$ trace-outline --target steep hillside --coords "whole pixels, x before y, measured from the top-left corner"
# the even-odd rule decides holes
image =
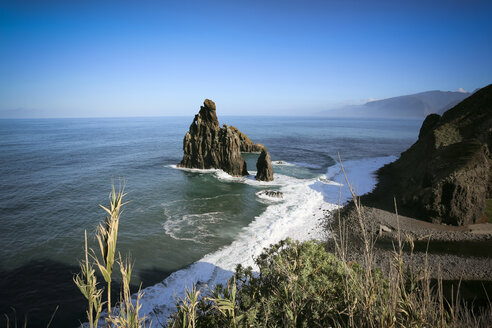
[[[492,178],[490,169],[492,161],[490,150],[492,146],[492,84],[474,94],[440,116],[436,114],[428,115],[422,125],[417,142],[404,152],[398,160],[383,167],[378,172],[379,182],[372,194],[365,196],[365,200],[380,206],[392,207],[394,195],[400,209],[408,214],[420,219],[456,225],[464,225],[477,222],[485,214],[486,198],[492,196]]]

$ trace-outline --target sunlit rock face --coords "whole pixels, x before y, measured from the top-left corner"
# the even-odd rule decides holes
[[[183,149],[184,153],[182,161],[178,165],[179,167],[205,169],[215,168],[223,170],[233,176],[241,176],[248,175],[246,163],[242,157],[240,152],[259,152],[266,148],[260,144],[256,144],[250,140],[250,138],[233,126],[224,125],[220,127],[216,112],[216,107],[213,101],[206,99],[201,107],[199,112],[195,117],[190,127],[183,140]],[[267,181],[273,180],[273,170],[271,176],[267,174],[262,174],[256,179]],[[271,169],[270,157],[268,154],[268,162]],[[264,163],[264,158],[261,165],[269,165]]]
[[[485,215],[486,199],[492,197],[491,153],[492,145],[492,84],[474,94],[440,116],[436,114],[429,115],[422,124],[417,142],[404,152],[398,160],[380,169],[378,173],[380,181],[375,191],[381,193],[390,193],[396,197],[398,205],[410,210],[417,218],[456,225],[465,225],[474,223]]]

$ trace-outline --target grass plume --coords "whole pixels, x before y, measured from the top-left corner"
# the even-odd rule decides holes
[[[96,233],[96,239],[99,247],[100,259],[94,250],[87,247],[87,232],[85,232],[85,260],[80,262],[81,272],[73,278],[75,283],[88,302],[88,307],[86,313],[90,328],[97,328],[100,322],[103,305],[107,305],[107,311],[105,327],[126,328],[146,328],[146,318],[139,315],[143,293],[139,289],[134,303],[132,299],[130,285],[133,266],[129,259],[122,259],[120,253],[115,261],[120,216],[122,211],[122,207],[127,203],[122,201],[125,195],[124,189],[121,185],[117,192],[113,184],[109,197],[110,201],[110,208],[100,205],[106,212],[105,220],[99,224]],[[117,262],[122,280],[122,288],[119,301],[116,306],[117,312],[113,313],[111,307],[111,286],[114,267]],[[96,266],[106,282],[107,289],[106,300],[103,301],[104,290],[98,286],[95,268]]]
[[[119,188],[117,192],[113,183],[111,194],[109,195],[110,203],[110,207],[108,208],[102,205],[99,206],[107,212],[104,223],[100,223],[97,229],[96,236],[98,242],[101,259],[94,255],[94,259],[99,270],[107,284],[107,306],[108,318],[111,318],[111,287],[113,267],[115,262],[116,248],[117,242],[121,207],[126,204],[122,200],[125,195],[124,190],[124,186]]]

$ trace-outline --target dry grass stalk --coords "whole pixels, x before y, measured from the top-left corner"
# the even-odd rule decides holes
[[[97,280],[92,262],[89,261],[89,253],[87,243],[87,231],[85,231],[85,261],[80,261],[81,273],[77,274],[73,279],[75,283],[81,292],[88,301],[88,308],[86,312],[89,322],[90,328],[98,328],[98,323],[103,306],[102,297],[103,290],[97,288]]]
[[[116,328],[138,328],[145,327],[146,317],[139,317],[139,312],[142,306],[140,302],[143,295],[140,287],[138,291],[135,303],[132,301],[130,285],[133,265],[128,258],[122,260],[120,253],[118,262],[122,279],[122,290],[120,293],[120,302],[118,306],[119,314],[111,319]],[[151,321],[148,325],[151,326]]]
[[[107,212],[104,223],[99,224],[96,235],[102,260],[100,261],[98,257],[94,254],[94,259],[98,268],[107,284],[107,306],[108,318],[111,318],[111,291],[112,273],[115,260],[116,249],[119,225],[120,213],[121,207],[126,204],[121,201],[126,194],[124,192],[124,186],[119,188],[119,189],[116,193],[114,183],[109,197],[110,199],[110,207],[109,209],[101,205],[99,206]]]
[[[347,310],[348,318],[346,325],[340,322],[339,326],[358,327],[436,327],[448,328],[469,327],[483,327],[492,326],[491,302],[485,311],[476,313],[465,305],[460,299],[459,292],[449,303],[444,297],[442,280],[439,267],[438,272],[437,291],[432,287],[431,278],[431,273],[426,251],[425,263],[423,269],[419,270],[411,263],[405,263],[403,250],[404,246],[401,235],[399,218],[396,201],[394,201],[397,227],[397,244],[393,250],[389,268],[382,278],[375,274],[374,249],[376,240],[372,235],[367,227],[367,219],[364,214],[360,201],[348,179],[340,159],[341,168],[352,197],[364,245],[363,252],[363,276],[358,276],[351,270],[347,270],[347,277],[345,281],[346,291],[345,296],[349,302]],[[338,218],[339,235],[337,240],[334,235],[337,253],[346,268],[350,268],[347,262],[347,232],[344,224],[341,219],[339,209]],[[407,236],[407,241],[410,246],[410,259],[413,255],[413,240]]]
[[[175,314],[171,324],[169,325],[173,328],[195,328],[197,323],[197,307],[198,309],[200,291],[197,289],[194,283],[190,291],[187,287],[185,290],[185,297],[178,300],[177,305],[177,311]]]
[[[146,317],[139,317],[139,311],[141,308],[141,299],[143,295],[139,288],[135,303],[132,301],[130,283],[133,266],[128,259],[123,260],[119,254],[117,264],[118,262],[122,280],[122,288],[116,314],[112,313],[111,308],[111,291],[112,275],[115,262],[115,258],[120,216],[124,205],[123,198],[126,195],[122,186],[116,191],[113,184],[110,194],[110,204],[109,208],[99,205],[105,210],[107,214],[103,223],[99,224],[96,233],[96,237],[99,248],[101,259],[99,259],[93,249],[88,249],[87,242],[87,234],[85,231],[85,261],[80,261],[81,273],[74,277],[74,281],[88,301],[87,317],[89,321],[89,328],[97,328],[99,324],[103,305],[107,304],[106,327],[125,328],[141,328],[146,327]],[[107,284],[107,298],[105,302],[102,301],[103,295],[103,289],[97,288],[97,280],[94,267],[97,267]],[[91,255],[91,261],[89,261],[89,252]]]

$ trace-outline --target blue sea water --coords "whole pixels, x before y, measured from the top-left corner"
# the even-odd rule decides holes
[[[220,122],[236,126],[253,140],[267,146],[275,164],[276,182],[269,184],[257,184],[251,177],[238,181],[218,172],[197,172],[178,170],[175,166],[182,158],[182,140],[193,118],[187,117],[75,119],[0,120],[0,244],[1,312],[8,311],[8,306],[16,306],[25,310],[32,308],[33,324],[38,320],[36,309],[47,312],[39,303],[40,296],[24,285],[36,280],[36,273],[46,273],[41,282],[54,294],[46,306],[60,304],[61,318],[77,323],[83,313],[77,306],[63,306],[66,290],[74,287],[71,281],[66,282],[77,269],[78,260],[83,257],[84,229],[92,237],[98,223],[105,217],[99,204],[108,205],[108,196],[112,182],[125,184],[127,204],[121,217],[118,247],[122,254],[130,253],[135,262],[134,283],[142,281],[145,287],[157,283],[170,274],[232,245],[243,236],[247,227],[253,227],[259,217],[274,223],[277,216],[296,211],[295,197],[283,207],[258,196],[260,190],[279,189],[304,183],[327,203],[337,203],[340,190],[336,182],[342,182],[336,164],[338,153],[346,164],[349,175],[363,193],[375,183],[370,174],[379,166],[395,158],[416,140],[421,121],[405,120],[371,120],[298,117],[219,117]],[[257,154],[244,154],[249,170],[254,172]],[[47,267],[59,268],[51,273]],[[298,202],[307,202],[300,197]]]

